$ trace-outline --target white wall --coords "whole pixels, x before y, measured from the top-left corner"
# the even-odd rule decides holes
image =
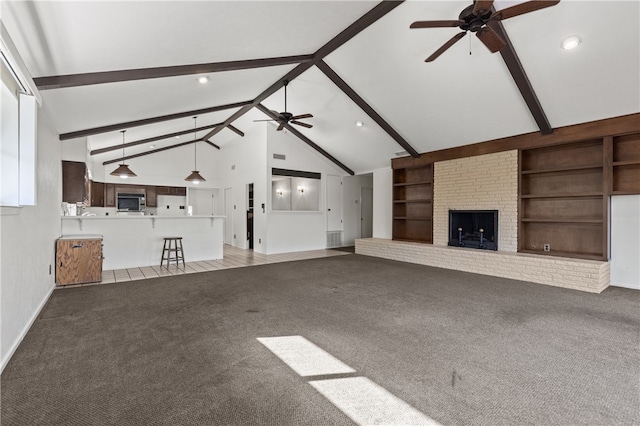
[[[373,174],[365,174],[367,175],[345,176],[343,179],[343,223],[344,227],[343,240],[343,245],[347,246],[354,245],[356,239],[361,237],[361,188],[366,187],[373,188]],[[374,191],[374,206],[375,204],[375,189]]]
[[[377,238],[392,239],[392,192],[393,188],[392,184],[393,180],[391,167],[387,167],[373,170],[373,188],[374,192],[373,197],[373,237]]]
[[[636,289],[640,290],[640,195],[616,195],[611,197],[611,285]]]
[[[60,204],[62,188],[61,181],[60,142],[56,133],[51,129],[44,113],[40,111],[38,123],[37,188],[37,205],[17,209],[10,215],[4,209],[0,218],[1,261],[0,266],[0,361],[3,369],[54,288],[55,256],[55,240],[60,236]],[[52,270],[50,275],[49,269],[51,265]]]
[[[326,233],[327,227],[326,204],[326,178],[327,174],[336,175],[347,175],[344,171],[299,139],[286,131],[276,131],[274,125],[265,122],[267,138],[267,150],[266,155],[267,165],[266,174],[268,194],[271,194],[271,169],[276,168],[321,173],[321,181],[319,187],[319,210],[315,212],[284,212],[272,211],[271,200],[266,200],[267,212],[267,238],[262,240],[263,252],[269,254],[298,251],[321,249],[326,248]],[[274,154],[283,154],[286,158],[282,160],[272,158]],[[259,247],[258,239],[253,247]],[[296,190],[295,186],[292,191]]]

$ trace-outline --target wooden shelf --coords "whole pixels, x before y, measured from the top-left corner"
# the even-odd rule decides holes
[[[545,219],[522,218],[520,222],[527,223],[557,223],[580,224],[602,224],[604,220],[600,219],[589,219],[567,218]]]
[[[422,182],[418,182],[400,183],[395,183],[392,185],[396,187],[409,186],[430,185],[433,183],[430,181],[420,181]]]
[[[393,202],[396,204],[417,203],[430,203],[433,201],[430,199],[418,199],[414,200],[394,200]]]
[[[598,254],[586,253],[568,252],[552,251],[548,252],[533,250],[519,250],[518,253],[532,254],[558,257],[581,258],[591,260],[606,260],[604,257]]]
[[[640,165],[640,160],[636,161],[617,161],[612,163],[613,166],[623,166],[636,165]]]
[[[523,175],[539,174],[548,173],[573,172],[594,170],[595,171],[600,170],[603,168],[602,164],[598,165],[590,165],[567,167],[563,167],[548,169],[526,170],[521,171],[522,176]]]
[[[405,238],[393,237],[392,240],[397,241],[409,242],[420,243],[432,243],[428,240],[415,239]]]
[[[597,198],[603,196],[603,192],[587,192],[589,193],[573,194],[556,194],[534,195],[519,195],[523,199],[548,198]]]
[[[433,219],[429,217],[421,217],[401,216],[394,216],[393,219],[396,220],[400,220],[419,221],[430,221]]]

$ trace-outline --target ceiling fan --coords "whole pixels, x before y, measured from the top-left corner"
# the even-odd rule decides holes
[[[297,125],[308,128],[314,127],[310,124],[309,124],[298,121],[299,119],[312,118],[313,116],[312,114],[308,113],[294,116],[292,113],[286,111],[287,109],[287,86],[289,82],[288,80],[284,80],[283,85],[284,83],[285,102],[284,100],[285,111],[279,113],[276,111],[272,111],[278,118],[276,119],[254,120],[254,122],[267,121],[278,121],[280,124],[276,130],[280,131],[289,123]]]
[[[427,28],[450,27],[458,27],[463,31],[457,34],[449,40],[424,61],[429,62],[433,61],[463,37],[469,31],[474,32],[484,45],[493,53],[497,52],[506,46],[506,42],[496,32],[488,23],[499,21],[552,6],[558,4],[560,0],[550,1],[536,0],[528,1],[496,11],[492,11],[494,0],[474,0],[473,4],[463,9],[459,16],[459,20],[419,21],[414,22],[410,25],[410,29]]]

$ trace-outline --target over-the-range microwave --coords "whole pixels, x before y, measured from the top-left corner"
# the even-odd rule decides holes
[[[120,211],[144,211],[146,208],[146,202],[144,194],[139,194],[117,193],[117,209]]]

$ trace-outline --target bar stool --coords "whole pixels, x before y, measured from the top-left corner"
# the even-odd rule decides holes
[[[184,268],[185,264],[182,242],[182,237],[164,237],[164,243],[161,261],[161,268],[165,260],[167,261],[167,267],[170,265],[171,261],[175,261],[177,267],[181,260]]]

